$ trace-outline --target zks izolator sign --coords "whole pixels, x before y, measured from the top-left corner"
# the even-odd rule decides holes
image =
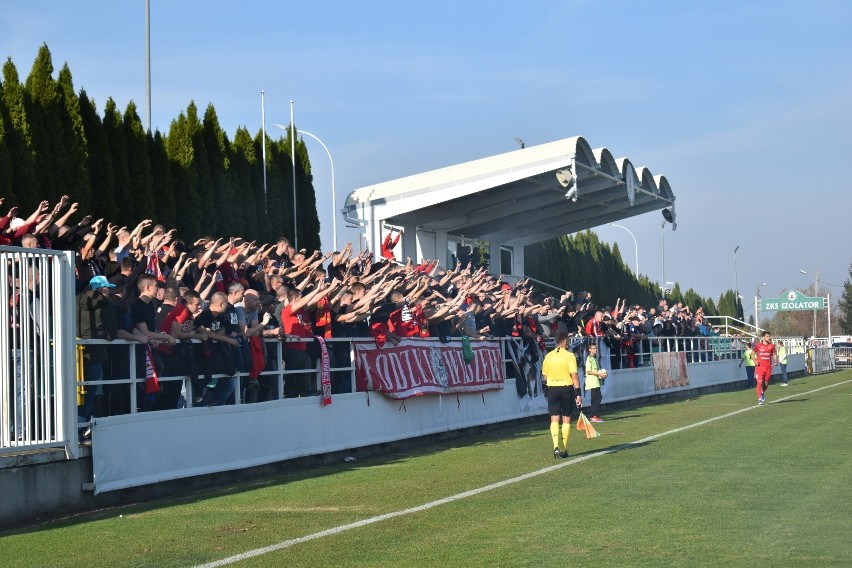
[[[798,291],[791,290],[782,294],[778,298],[772,299],[760,299],[760,311],[804,311],[821,310],[825,309],[825,298],[821,297],[807,297]]]

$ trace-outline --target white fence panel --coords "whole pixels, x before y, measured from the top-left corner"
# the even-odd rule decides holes
[[[69,457],[77,457],[75,378],[75,348],[73,313],[74,295],[74,266],[72,253],[56,251],[10,247],[0,247],[0,320],[4,329],[0,335],[0,349],[6,362],[0,366],[0,453],[16,452],[25,449],[64,447]]]

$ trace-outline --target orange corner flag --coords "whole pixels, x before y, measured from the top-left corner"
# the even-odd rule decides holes
[[[585,415],[581,411],[577,423],[577,430],[581,431],[585,431],[587,440],[601,435],[598,433],[592,424]]]

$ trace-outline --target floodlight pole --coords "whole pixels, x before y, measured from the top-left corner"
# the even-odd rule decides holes
[[[663,292],[663,296],[665,296],[665,255],[664,232],[664,228],[666,224],[665,219],[661,224],[661,288]]]
[[[293,202],[294,244],[294,248],[296,251],[300,250],[298,244],[297,208],[297,190],[296,173],[295,150],[294,114],[294,101],[290,99],[290,110],[291,118],[290,125],[291,147],[292,172],[293,180]]]
[[[291,157],[293,161],[293,205],[294,209],[293,213],[294,225],[294,247],[298,252],[298,232],[296,224],[297,215],[296,210],[297,203],[296,198],[296,188],[295,165],[295,139],[293,135],[293,121],[292,106],[293,102],[291,99],[291,123],[289,127],[279,124],[271,124],[275,127],[285,131],[290,131],[291,135]]]
[[[815,269],[813,272],[814,280],[814,297],[818,297],[818,288],[819,270]],[[816,318],[817,320],[816,308],[813,312],[813,326],[812,337],[816,338]],[[808,275],[808,272],[800,269],[800,273],[804,275]],[[830,319],[829,321],[829,329],[830,327]]]
[[[267,177],[267,170],[266,143],[265,120],[265,91],[261,89],[261,104],[262,126],[262,155],[263,177],[264,203],[264,213],[267,214],[268,212]]]
[[[735,273],[735,317],[740,320],[740,312],[739,308],[740,304],[740,297],[738,287],[738,279],[737,256],[737,252],[741,245],[737,245],[733,252],[734,265]]]
[[[146,29],[146,122],[147,132],[151,133],[151,124],[152,120],[151,115],[151,73],[150,54],[151,50],[150,43],[150,0],[146,0],[145,5]]]
[[[755,326],[759,331],[759,307],[760,289],[768,284],[765,282],[757,287],[755,295],[755,304],[754,302],[755,310]]]

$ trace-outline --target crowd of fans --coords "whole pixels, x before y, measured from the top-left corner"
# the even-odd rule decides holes
[[[240,395],[244,402],[315,395],[314,369],[322,347],[306,338],[371,337],[380,347],[406,338],[515,337],[517,347],[506,373],[519,379],[519,395],[524,392],[549,339],[561,331],[573,336],[576,347],[592,338],[604,346],[602,360],[609,354],[609,368],[644,366],[654,350],[674,350],[699,351],[698,339],[714,333],[704,325],[703,310],[662,301],[648,309],[619,298],[614,305],[599,306],[588,292],[550,296],[532,287],[527,279],[512,284],[490,274],[478,249],[466,249],[452,269],[442,269],[438,260],[397,262],[392,250],[400,237],[389,234],[377,259],[370,251],[355,252],[351,244],[336,252],[296,250],[285,236],[266,245],[237,238],[204,237],[190,243],[177,238],[174,231],[145,219],[133,228],[86,216],[73,223],[78,206],[65,197],[51,209],[45,201],[25,219],[14,206],[0,220],[0,245],[71,250],[76,252],[78,336],[83,339],[123,339],[137,343],[137,376],[190,376],[192,405],[221,405]],[[86,382],[129,378],[129,349],[88,344],[81,355]],[[129,412],[128,387],[88,387],[79,414],[84,421],[93,415]],[[164,381],[139,397],[141,410],[176,408],[182,404],[181,381]],[[350,343],[329,341],[327,348],[331,368],[350,366]],[[331,372],[331,393],[351,391],[349,370]],[[282,368],[286,369],[284,393],[277,393],[277,382],[262,372]],[[217,380],[217,376],[246,375],[235,394],[232,380]],[[270,340],[283,342],[283,358]]]

